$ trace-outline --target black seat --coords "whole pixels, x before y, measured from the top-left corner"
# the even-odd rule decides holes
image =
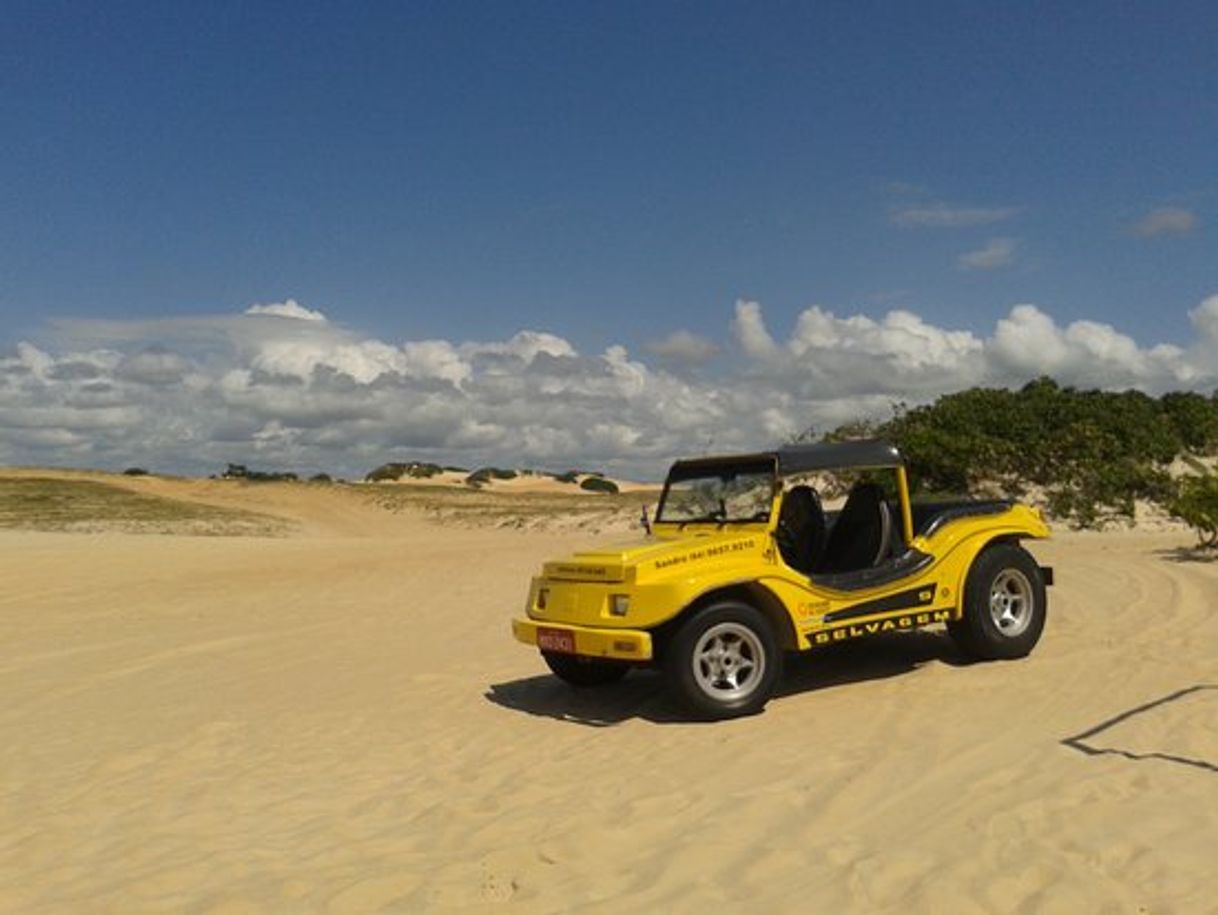
[[[886,559],[891,549],[893,524],[890,510],[884,498],[881,487],[873,483],[859,483],[853,487],[828,536],[823,555],[815,565],[814,572],[830,574],[848,572],[871,567]]]
[[[775,538],[784,560],[789,567],[810,575],[824,547],[827,534],[825,516],[816,490],[803,484],[793,487],[784,495],[776,531]]]

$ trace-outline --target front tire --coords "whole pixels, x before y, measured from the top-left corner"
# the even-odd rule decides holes
[[[608,685],[619,681],[628,673],[629,665],[622,662],[547,651],[541,651],[543,658],[554,675],[571,685],[578,687],[591,687]]]
[[[1034,558],[1019,545],[999,544],[986,549],[975,559],[966,581],[964,600],[965,608],[963,618],[948,624],[948,631],[959,647],[969,656],[983,660],[1015,659],[1028,655],[1040,638],[1045,624],[1047,604],[1046,591],[1042,573]]]
[[[722,719],[756,714],[763,709],[781,675],[782,655],[772,628],[767,619],[754,607],[740,602],[722,602],[710,605],[698,611],[680,627],[667,647],[664,658],[664,669],[670,688],[679,700],[699,718]]]

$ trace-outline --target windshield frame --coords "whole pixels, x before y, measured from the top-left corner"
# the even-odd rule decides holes
[[[680,461],[673,465],[668,474],[655,514],[655,524],[674,525],[682,528],[688,525],[741,525],[745,524],[768,525],[775,515],[774,497],[779,485],[777,461],[773,455],[754,456]],[[673,484],[685,482],[690,480],[718,478],[725,481],[728,477],[740,475],[768,477],[770,483],[765,517],[733,518],[729,517],[665,518],[664,513]]]

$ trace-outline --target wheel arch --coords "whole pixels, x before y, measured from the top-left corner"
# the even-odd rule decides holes
[[[1021,540],[1034,538],[1012,534],[987,538],[971,558],[961,581],[959,593],[962,615],[948,625],[949,634],[966,653],[979,660],[996,660],[1022,657],[1029,653],[1038,641],[1044,628],[1047,609],[1046,583],[1042,574],[1035,574],[1041,568],[1035,557],[1022,547]],[[1014,570],[1027,586],[1022,596],[1028,603],[1024,610],[1029,617],[1018,631],[1004,635],[1001,628],[1003,624],[994,614],[994,581]],[[1011,559],[982,565],[991,552],[1003,547]],[[974,580],[979,571],[984,571],[984,576]]]
[[[1004,531],[996,534],[978,536],[967,544],[969,554],[954,585],[956,597],[952,618],[959,619],[963,617],[966,584],[978,559],[988,550],[996,546],[1007,545],[1020,546],[1024,539],[1035,539],[1031,534],[1021,531]]]
[[[652,636],[658,654],[662,654],[666,644],[685,621],[704,607],[724,601],[736,601],[753,607],[761,613],[770,624],[775,637],[781,650],[796,650],[798,646],[796,630],[790,615],[780,598],[766,586],[757,581],[747,580],[718,586],[702,593],[688,603],[680,612],[653,631]]]

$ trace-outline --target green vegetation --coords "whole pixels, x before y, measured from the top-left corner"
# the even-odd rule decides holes
[[[128,467],[122,473],[127,476],[145,476],[149,474],[149,470],[139,467]]]
[[[591,492],[601,492],[615,494],[619,492],[619,488],[614,482],[602,478],[598,476],[590,476],[580,483],[580,489]]]
[[[1177,493],[1168,506],[1171,515],[1190,525],[1197,533],[1202,548],[1218,548],[1218,474],[1203,473],[1186,477],[1181,480]]]
[[[413,462],[402,463],[396,462],[383,464],[366,474],[365,480],[369,482],[396,481],[406,477],[414,479],[428,479],[451,469],[433,463]]]
[[[254,482],[293,482],[298,480],[298,475],[293,472],[267,472],[251,470],[244,465],[229,463],[224,473],[219,476],[223,479],[239,479]]]
[[[509,480],[514,479],[519,475],[515,470],[492,467],[485,467],[477,470],[467,476],[465,481],[469,486],[478,487],[494,479],[501,480]]]
[[[121,487],[93,481],[50,478],[0,479],[0,528],[52,531],[116,530],[143,533],[178,533],[212,535],[280,534],[284,526],[280,521],[258,514],[132,492]]]
[[[1181,454],[1218,454],[1218,395],[1207,397],[1194,393],[1171,393],[1157,399],[1136,391],[1111,392],[1063,387],[1043,377],[1017,390],[976,388],[943,397],[932,404],[910,410],[898,407],[890,421],[879,423],[854,423],[826,435],[827,441],[872,436],[893,440],[904,452],[915,488],[935,493],[966,492],[980,485],[995,486],[1017,497],[1035,486],[1043,495],[1051,512],[1080,526],[1093,526],[1111,517],[1132,517],[1136,500],[1144,499],[1169,509],[1181,499],[1194,506],[1196,489],[1186,481],[1177,485],[1168,472],[1169,465]]]

